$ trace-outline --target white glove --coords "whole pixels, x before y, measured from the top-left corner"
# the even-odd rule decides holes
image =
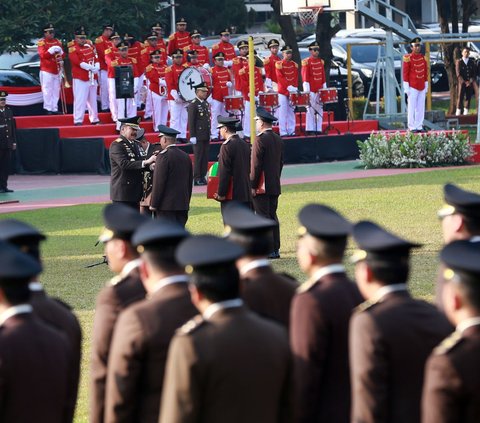
[[[81,62],[79,66],[83,69],[87,71],[90,71],[92,67],[91,65],[85,62]]]
[[[427,80],[425,83],[425,90],[428,91],[429,83]]]
[[[204,63],[202,67],[207,70],[210,70],[210,65],[208,63]]]
[[[309,82],[303,82],[303,90],[306,92],[310,92],[310,86]]]
[[[226,87],[230,88],[231,86],[232,88],[232,82],[231,81],[227,81],[226,83]]]
[[[266,78],[265,81],[265,87],[268,89],[272,89],[273,85],[272,84],[272,80],[270,78]]]
[[[58,53],[57,48],[60,48],[57,46],[53,46],[51,47],[47,50],[49,54],[53,55],[57,53],[57,51]]]
[[[297,91],[297,88],[293,86],[291,86],[291,85],[287,87],[287,91],[290,93],[293,93]]]
[[[233,61],[229,60],[228,61],[224,61],[224,66],[227,67],[231,67],[233,65]]]
[[[309,95],[310,101],[310,105],[315,104],[316,100],[316,93],[314,93],[310,92]]]
[[[405,81],[403,83],[404,92],[408,94],[406,95],[408,95],[410,88],[409,83]]]
[[[325,82],[322,87],[323,89],[327,89],[327,83]]]
[[[164,87],[166,86],[166,82],[164,78],[160,78],[159,83],[160,86]]]
[[[254,98],[255,103],[258,103],[259,99],[258,95],[257,97],[256,95]]]
[[[100,69],[100,64],[98,61],[94,66],[97,71],[101,70]]]
[[[196,144],[197,142],[197,138],[195,137],[190,137],[190,143],[192,144]]]
[[[178,90],[171,90],[171,92],[170,93],[174,100],[177,101],[179,99],[179,95],[177,91]]]
[[[211,105],[213,98],[212,100],[212,95],[210,94],[207,98],[206,100],[208,104],[209,103]]]

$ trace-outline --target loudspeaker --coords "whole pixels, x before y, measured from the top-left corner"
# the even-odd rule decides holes
[[[116,98],[119,99],[134,98],[134,81],[133,70],[132,66],[126,65],[124,66],[117,66],[114,68],[115,72],[115,84]]]

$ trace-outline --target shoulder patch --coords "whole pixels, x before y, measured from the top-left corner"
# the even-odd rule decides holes
[[[172,67],[171,66],[168,66],[167,68],[166,66],[165,73],[171,72],[172,71]]]
[[[175,35],[173,34],[172,33],[169,37],[169,39],[170,41],[175,39]]]
[[[213,45],[212,46],[212,50],[217,49],[219,48],[219,44],[218,43]]]
[[[302,66],[304,66],[308,65],[308,59],[304,59],[303,61],[302,59]]]
[[[71,46],[73,47],[69,47],[69,53],[71,53],[75,51],[75,46]]]
[[[188,68],[189,67],[188,63],[184,63],[181,65],[185,68]]]
[[[141,50],[141,54],[143,55],[147,53],[147,48],[145,48]]]
[[[198,315],[188,321],[182,326],[177,330],[177,333],[182,334],[188,334],[193,332],[199,328],[207,322],[205,321],[201,315]]]
[[[275,68],[278,69],[282,69],[283,66],[282,61],[277,61],[275,64]]]
[[[104,53],[106,54],[104,55],[110,54],[112,50],[110,49],[112,48],[107,48]]]
[[[405,62],[409,62],[410,60],[410,54],[405,54],[403,57],[403,61]]]
[[[461,332],[457,331],[454,331],[451,335],[444,339],[438,346],[434,348],[433,353],[436,355],[446,354],[448,352],[453,349],[456,345],[460,344],[463,338]]]
[[[239,75],[244,75],[246,73],[245,68],[243,68],[239,70]]]
[[[37,46],[43,46],[45,45],[45,41],[42,39],[37,42]]]
[[[122,142],[122,138],[120,137],[114,140],[116,141],[113,142]]]
[[[72,40],[67,43],[67,47],[69,47],[73,45],[74,45],[74,41]]]
[[[97,37],[95,40],[95,44],[101,44],[103,41],[102,37]]]
[[[150,72],[153,68],[153,66],[154,65],[150,64],[146,67],[146,72]]]

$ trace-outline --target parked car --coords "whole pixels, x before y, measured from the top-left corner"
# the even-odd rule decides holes
[[[32,76],[27,73],[20,70],[14,69],[0,69],[0,87],[33,87],[40,86],[40,82]]]

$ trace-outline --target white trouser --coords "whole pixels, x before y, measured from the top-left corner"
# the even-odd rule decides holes
[[[424,89],[420,91],[410,87],[409,89],[408,102],[408,130],[420,130],[422,129],[425,111],[425,100],[426,90]]]
[[[54,74],[44,71],[40,71],[40,80],[43,97],[43,108],[48,111],[54,112],[58,112],[58,104],[60,93],[60,84],[61,82],[59,74]]]
[[[226,112],[224,103],[214,99],[211,99],[210,106],[211,104],[211,139],[215,139],[219,138],[219,130],[217,129],[218,123],[218,116],[228,117],[228,113]]]
[[[152,99],[151,95],[152,95],[151,91],[149,89],[150,82],[146,77],[145,81],[147,90],[146,93],[145,104],[144,115],[144,119],[148,118],[152,116],[153,110],[152,105],[153,107]]]
[[[322,131],[323,115],[323,107],[322,103],[318,103],[318,94],[314,93],[310,93],[310,105],[307,109],[306,118],[306,131],[315,131],[320,132]]]
[[[244,136],[249,137],[250,137],[250,101],[246,100],[244,103],[245,107],[243,118],[242,127],[243,125],[243,132]],[[254,106],[255,108],[255,104],[254,102]]]
[[[129,98],[125,99],[121,98],[122,99],[116,99],[117,107],[117,118],[120,119],[129,118],[137,116],[136,104],[134,98]],[[121,126],[121,122],[117,121],[116,129],[119,130]],[[125,111],[125,103],[126,105],[126,114]]]
[[[86,108],[88,109],[90,123],[99,122],[97,107],[97,81],[93,86],[90,81],[85,81],[78,79],[73,79],[74,112],[73,116],[74,118],[74,123],[83,123],[84,116]]]
[[[150,104],[150,108],[152,109],[153,117],[153,128],[155,132],[158,132],[158,125],[166,125],[167,121],[168,111],[168,104],[166,96],[161,96],[149,90],[149,96],[147,96],[147,102],[146,106]]]
[[[135,95],[135,104],[139,107],[141,104],[142,103],[141,98],[141,87],[142,87],[144,83],[145,75],[143,74],[136,78],[135,79],[135,89],[134,87]]]
[[[296,133],[295,132],[295,117],[294,108],[290,106],[289,102],[289,98],[285,95],[279,94],[279,108],[278,112],[279,128],[280,136],[284,136]]]
[[[100,82],[100,98],[101,110],[107,110],[109,107],[109,96],[108,75],[108,71],[106,70],[100,70],[99,76]]]
[[[181,133],[177,135],[180,138],[186,138],[187,123],[188,119],[187,107],[187,103],[182,100],[179,104],[173,100],[169,100],[170,120],[170,128],[175,129]]]
[[[115,78],[108,78],[108,90],[109,102],[110,110],[113,122],[116,122],[118,117],[117,103],[116,96],[115,82]]]

